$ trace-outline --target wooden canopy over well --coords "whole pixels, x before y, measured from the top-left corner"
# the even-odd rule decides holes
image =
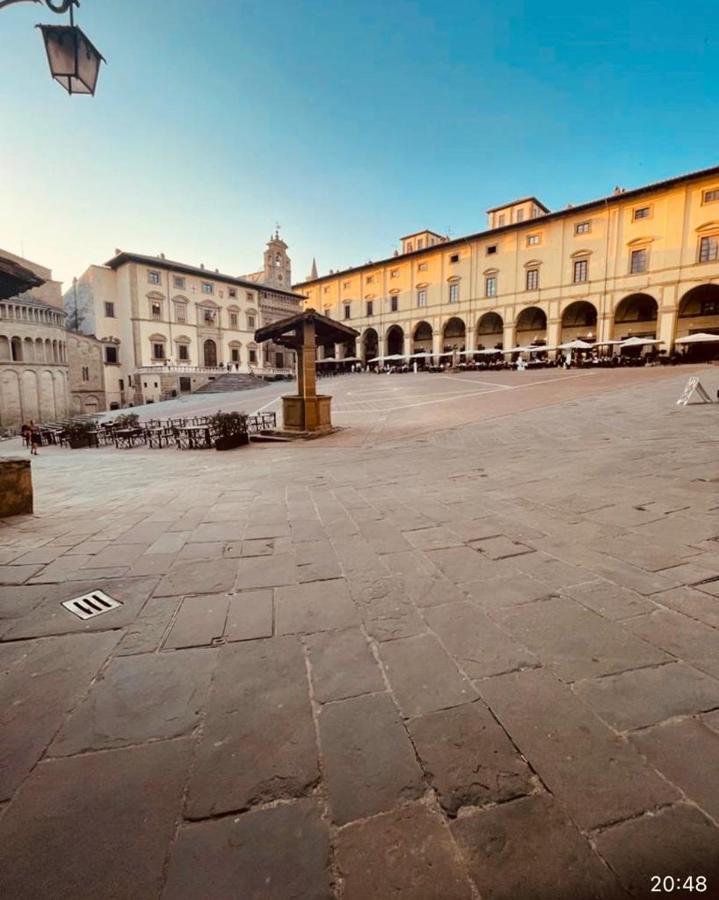
[[[355,329],[347,326],[319,313],[315,309],[309,308],[302,312],[278,321],[270,325],[257,329],[255,333],[255,341],[262,342],[269,340],[292,349],[298,349],[302,344],[304,333],[304,325],[310,323],[314,325],[315,344],[336,343],[342,343],[357,337],[360,333]]]
[[[24,292],[34,287],[40,287],[45,281],[29,269],[11,259],[0,255],[0,300],[8,299]]]

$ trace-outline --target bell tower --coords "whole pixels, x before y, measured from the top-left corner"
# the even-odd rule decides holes
[[[264,273],[263,282],[270,286],[287,290],[291,290],[291,261],[287,253],[287,245],[281,238],[279,234],[279,226],[276,226],[275,232],[271,236],[264,254]]]

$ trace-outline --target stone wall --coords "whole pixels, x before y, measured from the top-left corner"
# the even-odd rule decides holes
[[[68,333],[67,344],[69,371],[69,382],[72,413],[76,415],[105,411],[108,407],[104,379],[103,343],[95,337],[74,333]]]
[[[18,458],[0,459],[0,518],[16,515],[27,514],[33,514],[33,493],[30,460]]]

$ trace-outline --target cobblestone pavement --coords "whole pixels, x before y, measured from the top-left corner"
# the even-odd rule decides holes
[[[43,449],[33,464],[38,514],[0,523],[0,896],[10,898],[270,898],[579,900],[651,896],[652,875],[706,877],[708,898],[719,894],[719,406],[675,407],[689,370],[600,373],[509,373],[498,376],[354,376],[329,382],[344,430],[319,442],[245,447],[235,452]],[[123,605],[86,622],[73,617],[60,602],[100,588]],[[719,388],[719,371],[705,368],[700,375],[712,394]]]

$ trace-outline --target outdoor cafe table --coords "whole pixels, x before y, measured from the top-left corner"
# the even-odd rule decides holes
[[[177,437],[177,444],[180,449],[197,449],[208,448],[212,447],[211,428],[210,424],[176,427]]]
[[[128,448],[134,447],[136,442],[143,442],[145,438],[144,429],[140,428],[125,428],[123,429],[114,429],[113,433],[114,435],[116,448],[122,446]]]

